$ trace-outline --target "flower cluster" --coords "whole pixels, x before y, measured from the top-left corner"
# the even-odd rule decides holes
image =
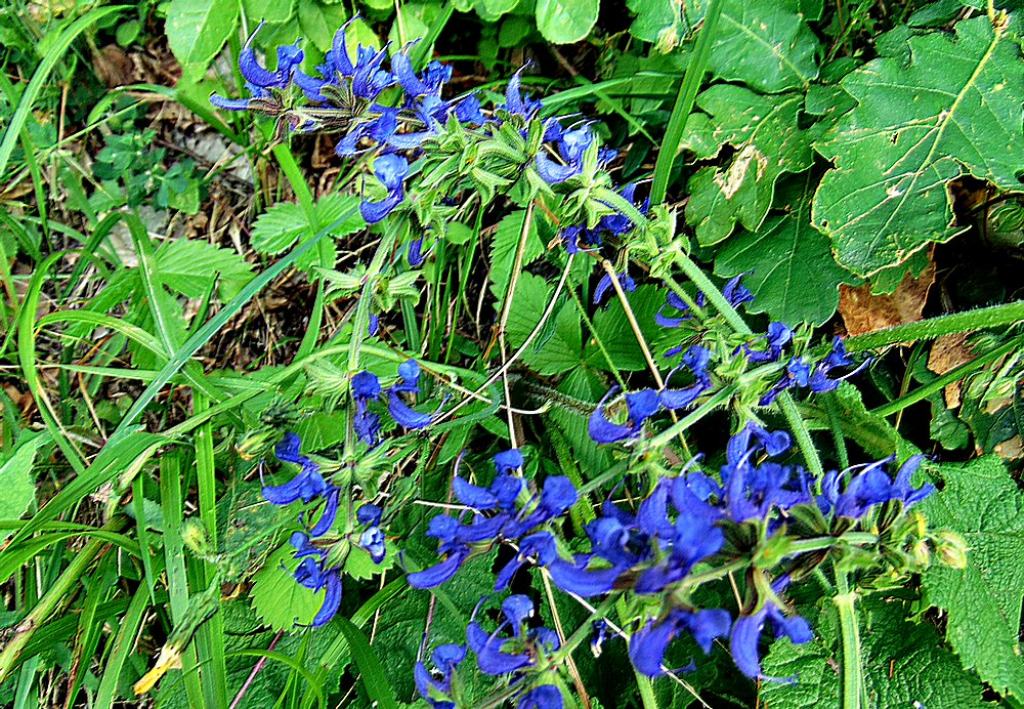
[[[351,393],[356,406],[353,422],[354,430],[362,441],[372,448],[377,446],[380,442],[381,419],[379,414],[370,409],[370,403],[377,401],[382,397],[383,389],[379,379],[375,374],[365,370],[354,375],[351,380]],[[414,360],[410,359],[398,366],[398,381],[387,390],[387,410],[391,418],[403,428],[413,430],[425,428],[432,422],[434,415],[417,411],[407,404],[402,398],[404,394],[415,394],[419,392],[420,365]]]
[[[479,671],[492,676],[511,675],[518,709],[560,709],[563,705],[562,693],[557,686],[543,683],[543,672],[528,674],[527,670],[535,667],[560,648],[560,639],[555,631],[541,626],[529,627],[527,623],[534,614],[534,602],[524,594],[509,595],[502,603],[500,612],[503,619],[493,632],[488,633],[476,618],[479,607],[466,628],[466,642],[475,655]],[[414,670],[414,678],[418,692],[435,709],[455,709],[453,682],[455,669],[466,658],[467,648],[463,645],[448,644],[437,647],[431,657],[435,670],[430,673],[422,661],[417,663]]]
[[[495,455],[496,476],[488,488],[475,486],[455,475],[452,491],[470,515],[466,520],[441,513],[430,521],[428,535],[438,539],[441,563],[408,576],[411,586],[428,589],[452,579],[469,556],[503,543],[515,547],[515,556],[496,572],[495,591],[507,590],[515,574],[529,565],[542,566],[558,589],[584,598],[627,589],[641,598],[662,599],[663,612],[644,621],[630,642],[630,655],[638,670],[653,676],[664,672],[664,655],[674,639],[686,632],[708,653],[715,638],[728,636],[731,652],[740,670],[751,677],[760,677],[759,644],[765,624],[796,642],[806,642],[812,636],[807,622],[791,613],[780,600],[791,579],[808,571],[804,565],[821,563],[821,556],[803,558],[799,553],[783,555],[773,581],[752,584],[753,600],[735,615],[724,608],[700,609],[687,604],[696,565],[753,557],[762,546],[787,533],[788,520],[803,509],[821,521],[817,533],[828,535],[841,518],[856,524],[878,506],[898,502],[897,511],[905,510],[932,493],[932,485],[914,488],[911,480],[921,463],[920,456],[910,458],[893,478],[886,470],[887,460],[827,475],[818,493],[804,467],[782,460],[792,447],[789,434],[748,423],[728,441],[724,462],[715,475],[698,468],[697,458],[677,476],[661,478],[633,512],[609,500],[602,505],[599,516],[585,527],[590,551],[571,553],[557,535],[557,524],[578,498],[574,488],[565,477],[548,477],[539,495],[528,495],[525,482],[515,474],[524,461],[517,450]],[[750,569],[756,580],[766,573]]]
[[[323,507],[317,520],[307,531],[295,531],[289,541],[294,550],[293,558],[299,561],[293,577],[299,584],[315,592],[325,589],[325,596],[321,607],[312,622],[312,626],[320,627],[332,619],[340,606],[342,595],[341,568],[344,561],[333,558],[328,549],[315,543],[330,532],[335,523],[339,509],[341,490],[323,478],[316,463],[308,457],[300,453],[301,442],[299,436],[289,432],[275,448],[276,457],[282,462],[300,466],[300,472],[285,484],[274,486],[263,483],[262,492],[264,498],[273,504],[281,506],[289,505],[300,500],[308,505],[323,500]],[[386,553],[384,534],[380,527],[382,511],[379,506],[367,503],[362,505],[356,513],[357,521],[362,529],[354,543],[366,550],[375,564],[382,563]],[[304,526],[308,523],[304,514],[300,514],[298,522]]]

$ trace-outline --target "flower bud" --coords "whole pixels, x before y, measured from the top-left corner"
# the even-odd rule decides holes
[[[918,540],[914,545],[911,551],[915,564],[920,568],[926,568],[930,563],[930,557],[931,555],[929,546],[926,540]]]
[[[194,518],[190,518],[185,521],[181,531],[182,541],[196,556],[205,557],[211,553],[209,540],[205,529],[201,521]]]
[[[951,531],[943,531],[937,535],[936,540],[938,553],[943,563],[955,569],[964,569],[967,565],[967,559],[968,547],[966,542],[961,535]]]

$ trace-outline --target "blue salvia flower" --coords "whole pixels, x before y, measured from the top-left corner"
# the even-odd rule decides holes
[[[673,369],[666,378],[665,387],[658,393],[660,402],[663,407],[670,410],[676,410],[687,407],[694,403],[699,396],[712,387],[712,383],[708,370],[711,354],[709,350],[699,345],[692,345],[682,357],[682,366],[688,368],[693,376],[694,381],[691,385],[681,389],[667,388],[673,374],[681,368]]]
[[[353,427],[358,437],[372,448],[379,444],[380,419],[379,415],[369,410],[368,406],[369,402],[379,400],[382,391],[379,379],[373,374],[367,371],[362,371],[353,376],[351,383],[351,390],[356,406],[356,412],[353,418]]]
[[[772,584],[773,598],[766,598],[760,610],[750,615],[741,616],[734,624],[730,636],[730,648],[733,660],[742,673],[753,679],[773,679],[764,677],[761,672],[760,657],[758,646],[762,632],[766,623],[770,623],[776,638],[787,637],[795,644],[802,644],[810,641],[813,637],[810,627],[805,619],[796,615],[787,615],[774,599],[789,585],[789,576],[783,576]]]
[[[659,326],[669,328],[676,328],[681,326],[685,322],[692,319],[693,315],[688,304],[673,291],[670,290],[666,292],[666,302],[658,311],[655,315],[655,321]],[[694,300],[697,306],[703,308],[706,304],[706,296],[700,291]],[[676,310],[680,314],[676,317],[665,313],[666,307]]]
[[[923,461],[923,456],[915,455],[908,459],[900,468],[894,481],[884,469],[889,459],[873,463],[855,472],[848,470],[843,473],[828,471],[822,481],[822,494],[818,496],[817,503],[823,514],[834,513],[837,517],[860,518],[875,506],[891,501],[900,501],[906,509],[925,499],[936,490],[929,482],[916,489],[912,485],[912,479]],[[840,490],[841,483],[848,474],[850,478],[844,489]]]
[[[520,697],[517,704],[517,709],[560,709],[564,706],[562,692],[557,686],[548,684],[535,687],[531,689]]]
[[[408,161],[399,155],[389,154],[376,157],[373,168],[375,176],[387,190],[387,195],[384,200],[373,202],[364,199],[360,205],[360,211],[365,221],[369,224],[374,224],[382,220],[396,208],[404,200],[404,179],[408,175],[409,167]]]
[[[535,165],[538,175],[549,184],[558,184],[568,180],[582,172],[584,156],[587,150],[595,142],[595,137],[589,127],[585,125],[577,129],[564,131],[559,128],[557,137],[555,141],[554,151],[562,162],[557,162],[551,159],[547,153],[540,151],[535,160]]]
[[[645,421],[659,410],[661,405],[658,392],[652,389],[645,389],[625,394],[625,398],[628,414],[628,421],[620,425],[610,421],[605,412],[605,402],[619,391],[616,385],[599,402],[588,422],[588,433],[596,443],[611,443],[631,438],[639,434]]]
[[[253,42],[263,24],[262,22],[247,40],[240,53],[239,60],[240,71],[246,82],[246,88],[250,94],[250,99],[230,99],[214,94],[210,100],[215,106],[227,110],[263,110],[272,109],[273,105],[265,100],[272,97],[271,89],[284,90],[291,82],[304,56],[297,43],[277,47],[278,67],[276,71],[269,71],[260,64],[255,54]]]
[[[431,658],[434,669],[433,673],[428,670],[422,661],[417,662],[414,669],[414,678],[416,687],[421,697],[429,703],[433,709],[456,709],[456,703],[451,699],[452,685],[452,676],[456,668],[466,658],[467,650],[466,645],[446,644],[437,647],[432,654]]]
[[[630,658],[636,668],[645,675],[653,677],[664,673],[663,664],[664,656],[670,643],[683,632],[688,632],[694,639],[705,654],[710,653],[713,641],[728,634],[731,622],[731,615],[725,609],[714,609],[691,611],[680,609],[673,609],[663,618],[650,621],[630,638],[629,645]]]
[[[611,276],[606,272],[599,281],[594,291],[593,302],[596,305],[600,305],[609,289],[614,285]],[[636,289],[636,284],[633,278],[627,273],[623,272],[617,276],[624,292],[634,292]]]
[[[409,360],[399,366],[399,381],[388,390],[388,409],[389,413],[396,423],[409,430],[417,430],[431,425],[435,415],[417,411],[404,402],[399,393],[414,393],[418,391],[420,369],[418,363],[413,360]]]
[[[427,253],[423,253],[423,237],[419,237],[409,243],[407,253],[407,260],[410,266],[416,268],[422,265],[426,259]]]
[[[632,220],[626,215],[616,212],[617,213],[602,217],[599,223],[599,228],[615,236],[621,237],[632,230],[635,226]],[[621,196],[630,203],[635,205],[641,214],[647,215],[650,208],[650,198],[646,197],[641,203],[637,204],[635,200],[635,192],[637,187],[636,183],[629,183],[622,188]]]
[[[521,75],[525,67],[515,73],[506,87],[505,102],[500,108],[515,116],[519,116],[527,120],[532,119],[540,110],[542,105],[540,100],[533,99],[528,96],[524,96],[521,90]]]
[[[526,596],[517,594],[508,597],[502,604],[502,615],[504,619],[490,635],[484,630],[473,617],[467,627],[467,643],[476,656],[478,668],[486,674],[497,676],[516,672],[535,664],[539,655],[557,650],[559,646],[558,635],[548,628],[538,627],[527,629],[526,622],[534,613],[534,603]],[[506,634],[507,630],[511,630],[511,637]]]
[[[279,486],[262,485],[262,493],[265,499],[276,505],[287,505],[300,500],[308,504],[324,495],[328,490],[328,486],[319,472],[319,466],[307,457],[299,453],[301,442],[297,434],[287,433],[275,449],[276,456],[280,461],[300,465],[302,470],[288,482]]]
[[[792,330],[780,322],[770,322],[767,332],[762,338],[765,344],[765,350],[754,350],[744,344],[743,349],[750,363],[762,363],[778,361],[782,354],[783,349],[792,339]]]

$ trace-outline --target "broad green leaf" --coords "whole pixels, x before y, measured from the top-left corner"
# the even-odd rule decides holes
[[[936,630],[927,622],[907,622],[908,609],[903,603],[866,596],[858,605],[864,677],[870,707],[927,707],[931,709],[962,709],[991,706],[982,701],[983,687],[976,677],[961,668],[955,655],[946,648]],[[795,677],[795,682],[763,682],[759,697],[764,705],[777,709],[808,709],[812,707],[839,706],[839,674],[834,663],[839,661],[838,643],[834,642],[835,630],[828,627],[832,619],[825,616],[826,610],[814,625],[817,637],[810,643],[795,646],[788,639],[774,642],[763,664],[766,675],[774,677]]]
[[[171,0],[167,13],[165,30],[171,50],[182,66],[186,74],[194,77],[202,74],[235,29],[239,18],[239,0]]]
[[[749,0],[724,0],[725,4],[713,41],[708,68],[714,76],[729,81],[738,81],[760,91],[771,93],[806,87],[818,74],[817,56],[821,45],[804,20],[804,4],[798,0],[773,0],[769,2],[753,2]],[[702,19],[708,5],[708,0],[684,0],[684,13],[691,26]]]
[[[786,213],[769,217],[756,232],[745,231],[728,240],[718,252],[715,263],[715,272],[727,278],[746,273],[743,282],[755,296],[755,300],[745,306],[748,311],[766,313],[773,319],[794,325],[803,322],[822,325],[834,314],[839,302],[838,286],[842,283],[852,283],[857,281],[833,260],[828,239],[810,225],[810,202],[813,183],[809,178],[797,179],[779,198]]]
[[[35,499],[35,487],[32,469],[38,449],[51,440],[48,433],[38,433],[31,436],[25,436],[22,443],[0,466],[0,486],[3,490],[3,495],[0,495],[0,519],[18,519],[27,511]],[[0,541],[10,534],[10,530],[0,530]]]
[[[586,37],[596,22],[600,6],[600,0],[536,0],[536,17],[537,27],[546,40],[556,44],[566,44],[580,41]]]
[[[963,465],[945,465],[938,467],[942,489],[921,506],[931,528],[951,529],[964,537],[969,548],[967,569],[961,570],[935,565],[924,574],[924,602],[943,609],[947,622],[946,637],[966,668],[975,669],[981,678],[1002,694],[1010,693],[1019,698],[1024,697],[1024,666],[1019,637],[1024,578],[1024,496],[998,457],[984,457]]]
[[[491,268],[489,273],[490,289],[496,300],[496,306],[500,307],[500,303],[504,300],[508,287],[517,249],[522,235],[526,211],[517,211],[509,214],[500,221],[493,236],[490,253]],[[539,238],[535,218],[527,235],[522,260],[523,269],[544,253],[544,245]]]
[[[253,608],[267,625],[278,631],[289,631],[295,628],[295,624],[308,625],[312,621],[322,604],[324,591],[314,592],[295,581],[293,573],[298,564],[294,557],[294,549],[286,544],[271,554],[260,571],[255,575],[251,595]]]
[[[605,305],[593,317],[594,327],[612,360],[616,369],[623,371],[638,371],[647,368],[647,362],[621,304],[613,291],[606,295]],[[659,355],[656,344],[665,332],[655,322],[655,315],[665,301],[664,291],[652,285],[641,285],[635,292],[627,294],[631,309],[655,358]],[[586,361],[592,366],[605,370],[609,369],[608,363],[595,342],[587,346]]]
[[[389,32],[388,40],[397,46],[401,46],[408,42],[425,37],[433,24],[441,14],[442,10],[440,4],[435,2],[412,2],[400,4],[401,22],[396,18]]]
[[[343,25],[347,17],[344,4],[329,4],[315,0],[299,0],[297,8],[297,14],[300,26],[305,36],[321,51],[326,52],[331,48],[335,32]]]
[[[520,0],[475,0],[473,6],[482,19],[489,22],[495,22],[504,15],[511,12],[518,4]]]
[[[551,375],[568,371],[580,366],[582,359],[582,337],[579,317],[575,307],[568,303],[562,303],[555,308],[551,317],[522,357],[523,361],[540,374]],[[519,278],[507,326],[508,343],[510,348],[518,349],[539,321],[550,300],[554,288],[541,278],[524,272]]]
[[[636,16],[629,29],[630,34],[641,40],[654,43],[659,52],[669,52],[681,42],[684,31],[678,0],[627,0],[628,9]]]
[[[182,239],[169,240],[155,255],[155,267],[165,286],[189,298],[201,298],[207,293],[213,280],[217,278],[220,295],[223,300],[230,300],[253,277],[252,268],[240,255],[228,249],[215,246],[205,241]]]
[[[268,23],[282,23],[290,19],[295,10],[294,3],[289,0],[242,0],[242,6],[248,19],[257,22],[264,21]]]
[[[906,43],[912,55],[908,65],[889,55],[876,59],[848,75],[840,84],[859,104],[842,118],[832,136],[814,146],[836,165],[822,179],[813,203],[814,224],[832,239],[838,262],[865,278],[888,266],[901,263],[931,243],[949,240],[960,230],[952,225],[953,212],[946,184],[966,172],[1003,190],[1022,190],[1019,178],[1024,160],[1024,133],[1021,126],[1021,97],[1024,93],[1024,77],[1019,49],[1010,33],[1001,26],[995,31],[986,16],[957,23],[955,38],[939,32],[913,37]]]
[[[310,236],[324,225],[329,225],[357,203],[357,198],[349,195],[330,194],[323,197],[316,204],[317,225],[310,225],[306,213],[301,206],[295,203],[282,203],[272,206],[255,221],[251,237],[251,245],[258,252],[274,256],[292,247],[304,233]],[[336,236],[344,236],[357,231],[365,225],[361,217],[356,211],[353,215],[331,232]]]
[[[713,244],[727,237],[737,221],[749,231],[757,231],[771,207],[776,182],[782,174],[800,172],[812,166],[813,158],[810,142],[805,132],[798,128],[797,117],[804,103],[800,94],[760,95],[739,86],[721,84],[712,87],[698,96],[697,105],[704,112],[695,116],[681,144],[701,158],[714,157],[725,143],[734,147],[734,152],[728,165],[722,168],[709,167],[700,169],[689,182],[690,199],[686,207],[686,220],[695,227],[698,239],[703,246]]]

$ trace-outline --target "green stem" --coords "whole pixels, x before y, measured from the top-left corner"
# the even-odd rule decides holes
[[[17,664],[23,650],[36,631],[45,623],[61,604],[71,601],[77,589],[78,582],[96,557],[109,544],[106,540],[97,539],[87,543],[82,549],[74,554],[67,568],[48,589],[30,613],[14,627],[13,634],[0,652],[0,685],[6,680]],[[102,528],[106,531],[117,532],[124,527],[126,520],[122,517],[115,517]]]
[[[896,413],[943,390],[947,386],[1001,358],[1016,351],[1024,345],[1024,338],[1015,338],[990,352],[960,366],[903,396],[887,404],[869,411],[873,414],[887,416]]]
[[[685,129],[688,118],[692,111],[697,93],[704,76],[717,26],[725,0],[710,0],[705,15],[703,24],[673,108],[666,131],[665,137],[656,161],[651,192],[651,203],[657,205],[665,200],[670,176]]]
[[[848,351],[853,352],[877,348],[904,342],[935,339],[944,335],[967,332],[1013,324],[1024,320],[1024,300],[1007,303],[963,312],[940,316],[848,338],[844,342]]]
[[[842,684],[841,705],[843,709],[860,709],[863,688],[862,659],[858,622],[855,607],[857,595],[855,591],[851,591],[846,572],[835,568],[837,595],[832,599],[838,610],[842,647]]]
[[[840,543],[845,543],[855,545],[866,545],[878,543],[878,536],[867,532],[848,532],[838,537],[828,536],[793,541],[788,548],[787,554],[798,554],[821,550],[830,548]]]

